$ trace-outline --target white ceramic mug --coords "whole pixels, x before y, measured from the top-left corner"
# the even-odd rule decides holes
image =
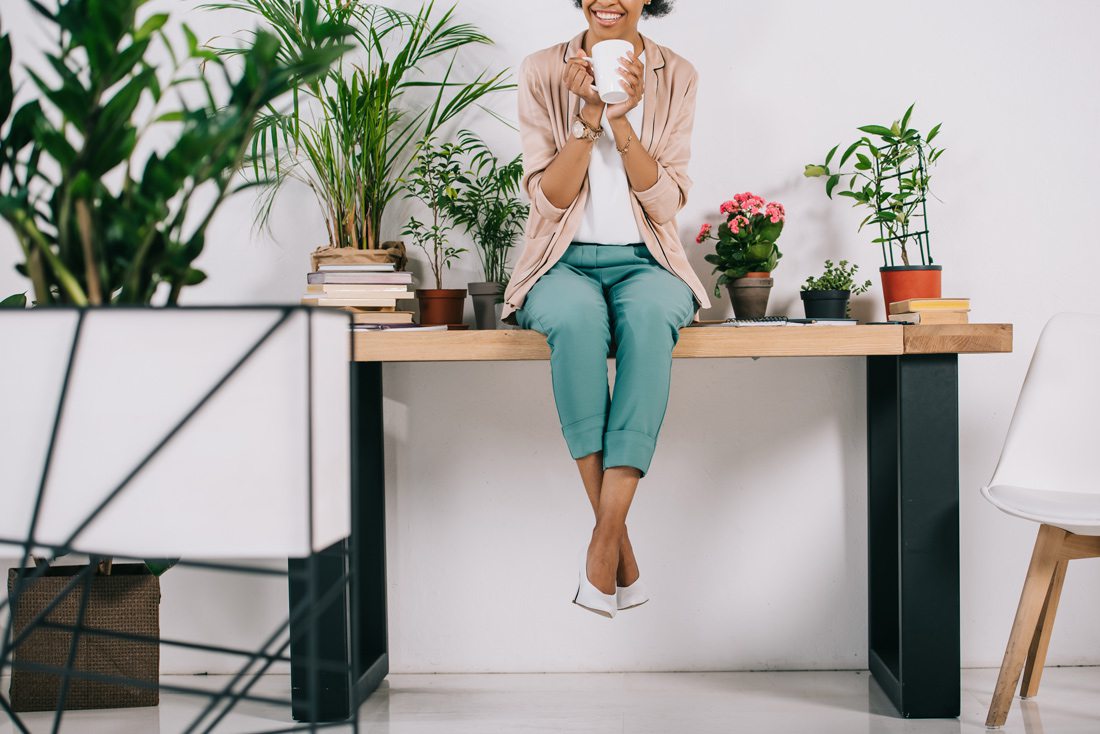
[[[628,54],[634,50],[633,44],[629,41],[617,39],[612,39],[599,42],[593,46],[591,57],[586,57],[593,69],[596,89],[602,101],[607,104],[616,104],[626,101],[630,96],[620,83],[624,79],[618,71],[621,65],[619,58],[624,57],[629,58]]]

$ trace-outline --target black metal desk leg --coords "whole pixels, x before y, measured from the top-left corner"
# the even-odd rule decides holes
[[[317,701],[320,722],[339,721],[353,717],[362,701],[375,690],[388,673],[388,637],[386,588],[384,446],[382,384],[382,362],[351,363],[351,477],[352,487],[351,508],[352,530],[348,551],[350,582],[341,598],[315,620],[319,654],[327,672],[321,673]],[[301,635],[291,649],[293,715],[297,721],[309,721],[311,679],[306,667],[310,636],[300,623],[291,626],[291,636]],[[344,558],[339,554],[320,554],[312,560],[320,583],[318,594],[322,594],[342,577]],[[306,583],[292,581],[290,588],[291,610],[307,595]],[[310,561],[292,561],[291,570],[308,569]],[[339,668],[350,671],[350,675],[340,675]]]
[[[347,541],[342,541],[307,559],[291,559],[289,565],[291,664],[292,715],[296,721],[309,722],[343,721],[351,715],[351,668],[348,662],[351,634],[347,577],[348,566]],[[339,586],[331,603],[314,606],[314,601]]]
[[[388,623],[386,557],[386,496],[384,462],[383,391],[383,362],[354,362],[352,366],[352,524],[352,560],[353,664],[356,672],[353,699],[355,708],[376,689],[388,673]]]
[[[904,718],[954,718],[960,714],[959,470],[957,354],[867,358],[869,668],[877,681]]]

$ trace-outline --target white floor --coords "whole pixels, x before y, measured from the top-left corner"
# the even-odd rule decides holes
[[[360,709],[360,731],[375,734],[754,734],[931,734],[985,732],[984,720],[997,672],[993,669],[963,670],[962,716],[957,720],[900,720],[867,672],[816,672],[391,675]],[[1096,734],[1100,727],[1100,667],[1081,668],[1050,668],[1044,672],[1041,695],[1028,701],[1015,700],[1004,734]],[[67,713],[60,732],[80,734],[171,734],[184,731],[204,704],[196,698],[163,693],[159,708],[73,712]],[[287,708],[246,702],[213,730],[217,732],[273,732],[293,725]],[[288,678],[272,675],[257,685],[256,694],[281,698],[288,695]],[[216,687],[229,679],[205,677],[165,677],[165,684]],[[24,719],[32,732],[50,732],[52,714],[31,714]],[[16,731],[9,721],[0,722],[0,734]],[[352,730],[347,726],[322,730],[344,732]]]

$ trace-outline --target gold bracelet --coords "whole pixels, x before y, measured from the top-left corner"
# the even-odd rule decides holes
[[[617,144],[616,147],[619,153],[625,155],[629,149],[630,145],[633,140],[633,135],[628,133],[627,139],[623,147],[619,148]]]

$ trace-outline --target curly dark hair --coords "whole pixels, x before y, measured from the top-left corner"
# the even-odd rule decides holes
[[[650,18],[663,17],[671,12],[673,8],[673,0],[652,0],[643,7],[642,18]],[[582,0],[574,0],[576,8],[582,8]]]

